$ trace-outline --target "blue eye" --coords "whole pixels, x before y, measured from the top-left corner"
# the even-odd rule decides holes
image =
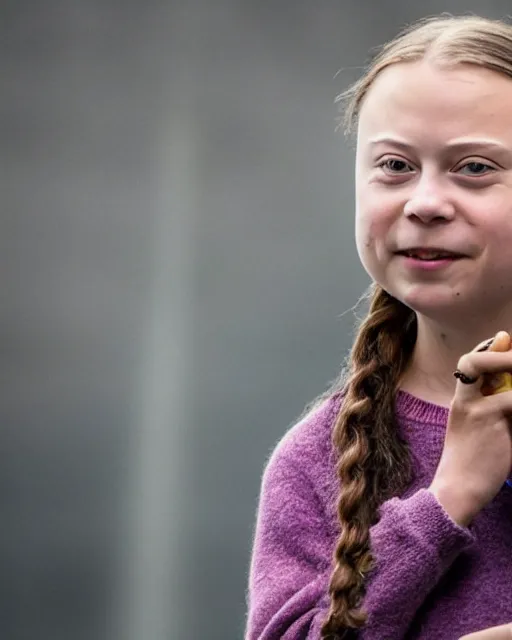
[[[469,176],[478,176],[487,174],[490,171],[495,171],[494,167],[484,163],[480,162],[470,162],[460,168],[459,172]]]

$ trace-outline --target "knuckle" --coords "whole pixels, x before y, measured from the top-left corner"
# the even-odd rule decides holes
[[[457,366],[458,368],[468,375],[475,372],[475,365],[474,360],[470,354],[464,354],[459,360]]]

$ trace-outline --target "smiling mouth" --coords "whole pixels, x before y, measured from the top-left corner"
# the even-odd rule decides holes
[[[428,257],[424,257],[410,256],[404,255],[403,257],[410,261],[419,262],[433,263],[440,262],[454,262],[462,259],[461,257],[451,256]]]
[[[461,261],[465,256],[446,255],[437,257],[422,257],[399,254],[398,256],[401,260],[402,267],[408,272],[413,273],[437,272],[449,268],[456,263]]]
[[[397,252],[398,255],[417,260],[428,261],[451,260],[455,260],[465,257],[460,254],[457,254],[441,250],[414,249],[410,250]]]

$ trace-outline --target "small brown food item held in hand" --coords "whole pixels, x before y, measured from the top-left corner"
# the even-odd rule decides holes
[[[482,394],[486,396],[512,390],[512,373],[506,373],[485,375],[481,390]],[[500,352],[508,351],[512,345],[511,337],[506,331],[499,331],[489,348],[489,351]]]

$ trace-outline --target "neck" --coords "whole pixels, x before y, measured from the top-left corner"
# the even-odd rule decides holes
[[[466,322],[464,327],[458,326],[441,326],[435,322],[418,314],[418,326],[417,339],[411,361],[400,382],[399,388],[421,399],[446,407],[450,405],[456,386],[456,381],[453,374],[462,355],[473,350],[480,343],[496,334],[499,330],[512,331],[512,322],[496,319],[491,322],[480,323],[473,326],[470,321]]]

